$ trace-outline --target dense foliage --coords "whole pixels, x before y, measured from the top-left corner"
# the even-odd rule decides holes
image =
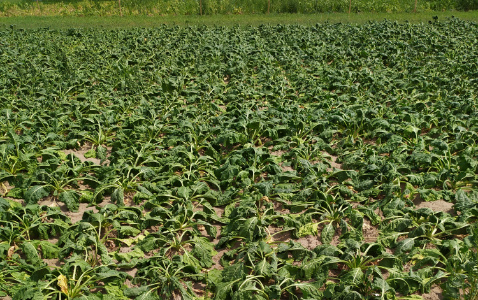
[[[473,10],[478,9],[478,0],[416,0],[368,0],[311,0],[140,0],[44,0],[40,1],[28,0],[0,0],[0,15],[33,15],[93,16],[114,15],[186,15],[211,14],[243,14],[282,13],[319,13],[348,12],[350,8],[353,13],[368,12],[409,12],[416,11]],[[121,4],[121,13],[118,5]]]
[[[0,296],[8,295],[15,299],[106,298],[105,293],[117,299],[320,299],[395,299],[400,295],[415,299],[438,284],[447,298],[475,297],[478,272],[476,249],[478,234],[477,149],[478,24],[453,19],[417,25],[385,22],[362,25],[318,24],[314,26],[207,27],[112,30],[0,30]],[[422,203],[450,203],[449,209],[433,210]]]

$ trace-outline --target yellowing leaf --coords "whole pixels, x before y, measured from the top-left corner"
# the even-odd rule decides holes
[[[305,225],[300,227],[298,230],[298,236],[301,237],[311,235],[317,236],[318,234],[318,223],[309,223]]]
[[[15,251],[15,246],[11,246],[8,250],[7,254],[7,258],[10,259],[11,259]]]
[[[58,283],[57,283],[61,290],[64,294],[68,295],[68,281],[65,275],[59,275],[57,279],[58,279]]]

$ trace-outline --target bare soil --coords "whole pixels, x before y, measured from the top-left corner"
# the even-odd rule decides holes
[[[289,166],[285,166],[285,165],[281,163],[280,166],[283,172],[293,172],[294,170],[293,168]]]
[[[280,150],[276,150],[278,151],[274,151],[270,152],[271,155],[280,157],[285,153],[288,151]],[[271,147],[272,149],[272,146]]]
[[[309,236],[299,238],[297,241],[299,243],[307,249],[312,250],[316,248],[318,246],[322,244],[320,240],[320,237],[318,236],[309,235]]]
[[[453,208],[453,203],[448,202],[443,200],[439,200],[428,202],[422,200],[418,197],[413,201],[417,209],[422,208],[429,208],[436,212],[440,212],[438,211],[445,212],[451,214],[455,214],[455,212]]]
[[[79,149],[72,149],[62,150],[66,155],[71,154],[75,155],[77,157],[83,162],[89,161],[95,163],[93,164],[99,165],[101,164],[101,160],[96,158],[86,158],[85,155],[88,151],[92,149],[92,145],[88,143],[86,143]],[[107,155],[108,157],[111,153],[112,148],[110,147],[106,147],[107,149]],[[104,164],[109,164],[109,160],[105,160]]]
[[[422,294],[423,299],[426,300],[442,300],[443,298],[443,291],[440,286],[436,285],[435,285],[433,286],[432,286],[429,293]]]
[[[340,164],[336,162],[337,158],[336,156],[331,156],[331,161],[329,161],[331,168],[328,168],[327,171],[330,172],[334,170],[335,169],[340,169],[338,170],[342,169],[342,164]]]
[[[363,226],[362,231],[363,231],[364,241],[368,243],[372,243],[377,242],[378,237],[379,235],[379,231],[377,227],[372,225],[371,224],[370,220],[369,220],[366,218],[364,218]]]

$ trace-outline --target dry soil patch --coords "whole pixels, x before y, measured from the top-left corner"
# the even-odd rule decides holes
[[[422,199],[417,198],[414,200],[414,204],[415,204],[417,209],[424,208],[429,208],[436,212],[445,212],[450,214],[454,214],[455,212],[453,208],[453,203],[448,202],[443,200],[439,200],[428,202],[420,200]]]

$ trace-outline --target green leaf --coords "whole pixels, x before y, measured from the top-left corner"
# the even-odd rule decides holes
[[[105,160],[107,155],[107,148],[101,145],[97,147],[96,153],[96,157],[101,160]],[[85,156],[86,158],[86,153]]]
[[[341,280],[342,280],[348,284],[354,285],[358,285],[363,280],[364,276],[364,275],[363,271],[359,268],[353,268],[345,274]]]
[[[248,241],[252,241],[253,239],[256,228],[259,221],[257,217],[251,217],[246,220],[239,225],[240,226],[239,231],[239,236],[245,237]]]
[[[279,269],[277,273],[278,276],[285,279],[289,278],[294,280],[298,278],[299,278],[301,269],[297,266],[292,265],[290,264],[286,264]],[[312,272],[308,272],[309,276],[312,277]]]
[[[348,293],[347,292],[344,298],[344,300],[360,300],[364,299],[362,295],[359,293],[355,291],[352,291]]]
[[[402,253],[407,252],[413,249],[415,243],[415,239],[413,238],[407,238],[407,239],[400,241],[397,245],[395,250],[397,254],[401,254]]]
[[[204,268],[210,268],[213,264],[213,262],[212,257],[217,253],[214,249],[214,244],[211,243],[207,238],[203,237],[199,237],[195,236],[193,239],[194,245],[194,247],[190,254],[194,255],[199,261],[200,265]]]
[[[117,187],[119,188],[114,189],[113,193],[111,195],[111,199],[112,201],[120,206],[124,206],[124,189],[121,187]]]
[[[462,212],[477,205],[478,203],[474,201],[471,200],[464,191],[460,189],[456,192],[455,197],[455,201],[454,210]]]
[[[72,190],[68,190],[63,192],[59,194],[59,201],[65,203],[68,209],[73,212],[77,212],[79,207],[79,196],[76,192]]]
[[[274,268],[271,265],[265,258],[256,264],[254,268],[255,274],[260,275],[266,277],[271,277],[275,272]]]
[[[150,287],[146,285],[142,285],[144,286],[130,288],[126,288],[123,292],[124,296],[131,298],[137,297],[149,291]]]
[[[335,228],[334,228],[332,223],[327,223],[329,224],[325,225],[323,229],[321,234],[322,242],[325,244],[329,244],[332,240],[334,236],[335,232]]]
[[[94,199],[94,193],[92,191],[86,190],[81,190],[80,193],[80,197],[79,202],[84,203],[92,203]]]
[[[207,284],[211,286],[215,286],[218,283],[222,281],[222,271],[217,269],[214,269],[207,271],[207,277],[206,275],[207,280]]]
[[[178,197],[185,199],[189,199],[189,197],[191,190],[189,187],[185,187],[183,186],[178,188],[177,193]]]
[[[28,204],[35,204],[41,199],[45,197],[49,196],[50,192],[49,188],[48,188],[44,186],[33,186],[28,189],[25,193],[25,202]]]
[[[138,229],[130,226],[121,226],[119,230],[119,232],[121,237],[134,236],[139,235],[137,234],[141,233],[141,230]]]
[[[386,295],[387,292],[392,289],[389,285],[384,279],[377,277],[375,277],[372,285],[373,289],[380,290],[381,299],[385,299]]]
[[[224,300],[229,299],[229,297],[232,293],[233,292],[233,288],[237,280],[236,281],[222,282],[218,283],[216,286],[216,294],[214,299],[217,300]]]
[[[222,277],[225,282],[233,281],[237,279],[240,279],[245,278],[246,274],[244,270],[244,264],[242,263],[237,263],[230,266],[226,266],[223,270],[222,273]]]
[[[313,278],[317,278],[320,274],[322,272],[328,272],[328,268],[324,268],[324,267],[341,262],[341,261],[338,257],[328,256],[320,256],[320,257],[309,260],[304,261],[301,266],[304,278],[307,280],[309,280]]]
[[[41,249],[42,253],[42,257],[46,259],[53,259],[58,258],[59,253],[60,249],[59,247],[47,241],[40,241],[39,246]]]
[[[133,260],[131,259],[135,258],[144,258],[144,252],[140,249],[136,247],[132,251],[125,253],[114,253],[114,258],[120,262]]]
[[[38,253],[37,250],[32,243],[28,242],[24,242],[21,246],[22,250],[25,255],[27,261],[34,266],[42,266],[45,264],[44,263],[40,258]]]
[[[97,156],[95,149],[91,149],[85,153],[84,156],[86,158],[96,158]]]
[[[124,291],[123,290],[120,286],[114,285],[114,283],[112,284],[106,284],[104,288],[108,294],[109,297],[113,297],[115,299],[130,299],[124,295]]]
[[[8,197],[13,198],[20,199],[24,197],[24,190],[22,188],[16,187],[12,189],[5,195]]]

